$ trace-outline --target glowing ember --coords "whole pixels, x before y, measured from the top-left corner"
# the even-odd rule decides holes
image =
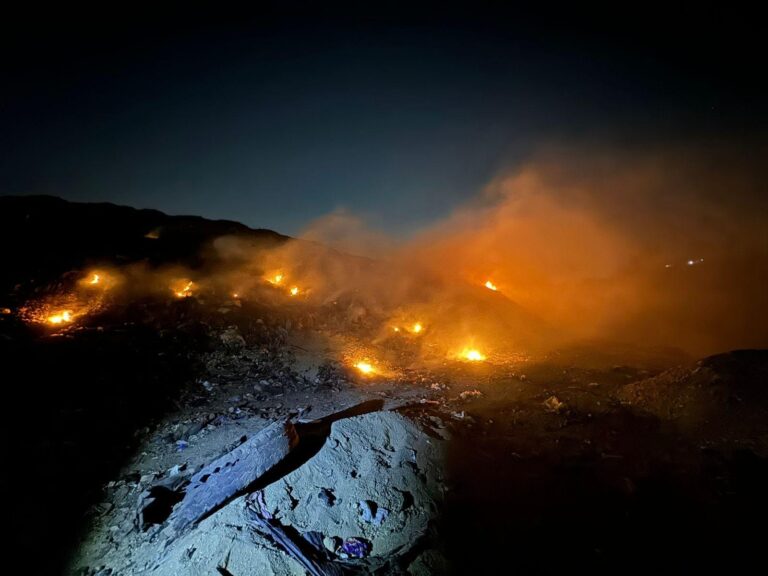
[[[232,293],[232,297],[236,299],[240,298],[239,297],[239,294],[235,292],[236,293]]]
[[[485,282],[484,286],[489,289],[493,291],[497,291],[498,289],[496,285],[494,284],[489,280]]]
[[[353,366],[358,369],[362,374],[369,375],[375,373],[375,369],[374,369],[373,365],[368,362],[364,361],[360,361]]]
[[[291,296],[295,296],[299,294],[299,288],[295,286],[290,289],[290,294]]]
[[[400,332],[400,328],[395,326],[394,328],[393,326],[393,331],[396,332]]]
[[[460,355],[464,360],[474,362],[484,361],[487,357],[478,351],[479,350],[466,348],[462,351]]]
[[[173,289],[175,295],[179,298],[183,298],[187,297],[192,296],[192,292],[193,282],[189,281],[179,290]]]
[[[282,274],[277,274],[267,279],[269,282],[273,284],[278,285],[282,283],[284,279],[284,275]]]
[[[72,315],[70,311],[66,310],[56,314],[48,317],[47,321],[52,324],[57,325],[64,323],[72,322]]]
[[[101,278],[99,274],[94,273],[92,276],[91,280],[89,282],[90,285],[95,285],[100,283]]]
[[[423,328],[422,324],[417,322],[413,325],[412,330],[413,333],[417,334],[421,332],[422,332]]]

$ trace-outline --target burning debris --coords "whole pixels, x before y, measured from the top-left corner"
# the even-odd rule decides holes
[[[57,325],[71,322],[73,319],[72,311],[66,310],[61,312],[54,314],[48,317],[47,320],[50,324]]]
[[[484,361],[488,358],[478,350],[473,348],[464,348],[460,354],[460,358],[466,361],[471,362],[480,362]]]
[[[282,284],[284,279],[284,275],[282,273],[278,273],[267,277],[267,281],[272,284],[278,286]]]
[[[376,370],[373,364],[367,361],[360,361],[356,363],[355,362],[354,367],[361,373],[367,376],[376,374]]]
[[[171,290],[177,298],[186,298],[190,297],[194,295],[193,290],[194,285],[193,281],[189,280],[183,280],[171,287]]]
[[[52,295],[38,301],[32,301],[19,308],[19,317],[30,324],[47,326],[51,328],[62,329],[74,325],[76,321],[93,314],[104,308],[105,304],[103,298],[99,296],[89,297],[85,295],[74,293],[60,295]]]
[[[494,291],[497,291],[498,289],[496,285],[489,280],[487,280],[484,285],[487,289]]]

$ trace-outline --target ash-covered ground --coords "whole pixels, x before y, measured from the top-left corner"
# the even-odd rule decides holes
[[[267,288],[236,295],[210,289],[183,296],[135,289],[129,284],[101,298],[73,321],[54,325],[36,320],[37,305],[67,298],[94,267],[141,265],[149,269],[181,265],[193,271],[204,265],[198,258],[213,238],[234,233],[271,245],[286,239],[268,231],[251,231],[235,224],[176,218],[108,206],[77,206],[48,198],[2,200],[2,240],[11,252],[1,278],[0,350],[5,388],[3,491],[6,497],[7,562],[28,574],[304,574],[308,570],[251,516],[254,509],[291,537],[315,539],[326,573],[427,574],[552,574],[567,571],[683,573],[699,569],[755,570],[761,559],[761,522],[768,511],[768,351],[735,351],[698,360],[670,350],[641,349],[603,342],[492,356],[480,363],[414,352],[408,337],[380,338],[378,313],[349,295],[321,303],[271,298]],[[172,523],[186,486],[198,471],[282,421],[295,424],[299,439],[286,458],[191,526],[180,529]],[[386,370],[364,375],[351,361],[361,357],[386,358]]]

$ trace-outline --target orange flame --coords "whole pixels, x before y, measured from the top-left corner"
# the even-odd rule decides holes
[[[473,362],[478,362],[486,360],[486,356],[476,349],[470,348],[466,348],[461,352],[460,356],[463,360]]]
[[[192,291],[193,283],[192,281],[188,281],[180,290],[172,289],[176,297],[181,298],[189,297],[193,295]]]
[[[497,291],[498,289],[496,285],[490,280],[487,280],[484,285],[487,288],[493,291]]]
[[[375,374],[376,370],[372,364],[366,361],[360,361],[353,365],[358,369],[362,374],[367,375]]]
[[[71,311],[65,310],[53,315],[52,315],[47,318],[47,321],[52,324],[57,325],[64,323],[68,323],[72,321],[73,317]]]

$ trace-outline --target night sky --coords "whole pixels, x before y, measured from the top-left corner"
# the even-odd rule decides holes
[[[413,10],[389,2],[381,8],[316,8],[300,3],[281,3],[283,7],[246,12],[218,3],[202,8],[180,5],[159,12],[126,5],[124,13],[69,10],[56,13],[37,7],[34,13],[6,14],[1,35],[3,86],[0,96],[0,194],[51,194],[78,201],[103,201],[232,220],[294,234],[311,220],[343,207],[389,233],[406,233],[442,217],[467,200],[501,171],[513,167],[547,143],[595,143],[622,148],[661,142],[711,142],[747,148],[763,140],[767,128],[761,19],[742,11],[738,16],[702,9],[699,4],[673,11],[644,5],[635,12],[563,11],[553,5],[534,15],[515,9],[475,8],[473,12],[443,4]]]

